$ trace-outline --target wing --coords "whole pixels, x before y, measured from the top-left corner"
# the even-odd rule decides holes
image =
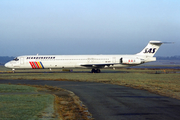
[[[114,63],[106,63],[104,64],[82,64],[80,65],[86,67],[91,68],[102,68],[112,66],[116,64]]]

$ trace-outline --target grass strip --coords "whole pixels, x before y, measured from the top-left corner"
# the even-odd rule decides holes
[[[35,115],[37,114],[44,109],[54,102],[54,96],[49,94],[34,94],[34,92],[36,92],[37,89],[33,87],[17,85],[11,85],[1,84],[0,87],[1,91],[0,92],[4,94],[2,95],[0,95],[0,119],[4,120],[18,120],[33,119],[37,119],[39,118]],[[2,90],[2,88],[6,88],[6,87],[11,90]],[[31,93],[32,91],[33,93]],[[13,91],[14,90],[16,91]],[[19,93],[16,93],[17,92]],[[12,94],[9,94],[10,93]],[[24,94],[21,94],[22,93]]]
[[[73,92],[69,91],[59,88],[46,85],[45,86],[37,85],[13,85],[9,84],[0,84],[0,120],[23,120],[27,119],[31,120],[38,119],[49,119],[53,120],[60,119],[76,119],[91,120],[93,119],[91,114],[89,113],[87,109]]]
[[[77,96],[72,92],[61,88],[45,85],[46,86],[38,85],[33,85],[33,86],[38,88],[39,90],[43,90],[43,92],[45,88],[48,91],[44,91],[47,93],[55,95],[55,110],[57,114],[58,112],[59,118],[59,119],[68,120],[93,120],[92,116],[88,111],[88,110],[85,105],[81,102],[78,96]]]
[[[4,84],[0,84],[0,92],[2,93],[6,92],[5,93],[9,92],[13,93],[11,92],[20,92],[18,93],[23,92],[37,92],[37,88],[33,87],[18,85],[14,85],[8,84],[10,85]]]

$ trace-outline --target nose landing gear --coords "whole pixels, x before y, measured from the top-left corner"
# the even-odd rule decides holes
[[[15,71],[14,67],[12,70],[13,74]]]
[[[100,73],[102,71],[99,69],[93,69],[92,68],[91,73]]]

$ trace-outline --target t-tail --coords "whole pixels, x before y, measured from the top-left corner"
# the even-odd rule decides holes
[[[149,41],[148,45],[139,53],[135,54],[137,55],[149,57],[153,57],[158,50],[161,45],[163,42],[159,41]]]

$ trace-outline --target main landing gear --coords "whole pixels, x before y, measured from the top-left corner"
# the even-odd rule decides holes
[[[100,73],[101,72],[100,69],[92,69],[91,72],[94,73]]]

